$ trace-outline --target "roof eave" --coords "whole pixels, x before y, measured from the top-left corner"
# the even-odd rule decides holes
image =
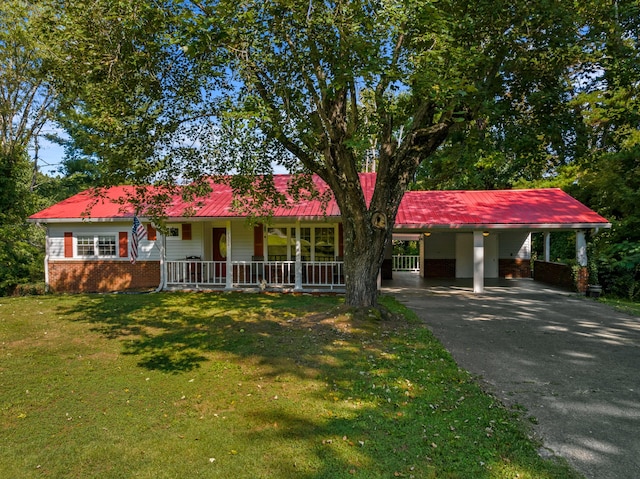
[[[133,216],[126,217],[118,217],[96,218],[92,217],[74,218],[27,218],[27,222],[38,224],[50,224],[73,223],[106,223],[123,222],[132,221]]]
[[[556,223],[534,224],[483,224],[480,223],[476,224],[397,224],[393,227],[395,232],[422,230],[502,230],[516,229],[544,231],[547,230],[555,230],[606,229],[611,228],[611,223]]]

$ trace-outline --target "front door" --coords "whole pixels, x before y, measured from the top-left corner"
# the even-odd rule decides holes
[[[217,279],[222,280],[226,279],[227,243],[226,228],[213,228],[213,261],[215,261],[214,268],[215,275]]]

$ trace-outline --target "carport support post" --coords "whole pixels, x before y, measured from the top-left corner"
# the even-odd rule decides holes
[[[423,233],[421,236],[419,244],[419,273],[421,278],[425,278],[425,270],[424,266],[425,260],[424,262],[425,254],[425,245],[426,235]]]
[[[575,285],[577,290],[582,293],[586,292],[588,283],[588,270],[587,266],[588,264],[587,247],[585,231],[583,230],[576,231],[576,259],[579,267]]]
[[[578,265],[582,267],[586,267],[588,263],[587,252],[587,248],[585,232],[582,230],[576,232],[576,258]]]
[[[473,231],[473,238],[474,262],[473,284],[474,288],[474,293],[483,293],[484,289],[484,237],[482,231]]]
[[[548,263],[550,260],[551,240],[550,242],[551,235],[550,237],[550,232],[545,232],[544,235],[544,261]]]

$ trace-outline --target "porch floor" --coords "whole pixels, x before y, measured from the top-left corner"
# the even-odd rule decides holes
[[[383,280],[381,292],[390,294],[402,292],[408,290],[423,290],[427,293],[452,293],[456,292],[463,293],[473,293],[473,278],[421,278],[418,272],[399,272],[393,271],[393,279],[389,280]],[[500,278],[484,278],[484,290],[499,289],[526,289],[534,285],[534,280],[530,278],[518,278],[514,279]]]
[[[473,278],[421,278],[418,272],[405,272],[393,271],[393,280],[382,280],[381,293],[390,294],[419,289],[428,294],[449,293],[473,293]],[[251,285],[243,286],[239,285],[229,290],[222,286],[193,283],[187,283],[179,285],[168,285],[164,290],[171,291],[232,291],[252,293],[267,292],[287,293],[334,294],[344,294],[345,290],[343,286],[314,286],[296,290],[291,286],[285,286],[271,285],[264,289]],[[497,289],[527,289],[533,286],[535,280],[528,278],[511,279],[499,278],[485,278],[484,285],[486,290]]]
[[[191,283],[185,284],[176,284],[168,285],[163,289],[166,291],[174,291],[229,292],[263,293],[286,293],[309,294],[344,294],[345,290],[344,287],[317,286],[304,288],[300,291],[291,286],[285,286],[271,285],[263,289],[252,285],[248,286],[235,286],[229,290],[223,285],[218,286],[214,285]]]

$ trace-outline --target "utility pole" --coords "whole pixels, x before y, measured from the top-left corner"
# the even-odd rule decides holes
[[[34,191],[37,181],[38,168],[39,154],[39,133],[34,133],[34,151],[33,170],[32,179],[30,189],[30,191]]]

